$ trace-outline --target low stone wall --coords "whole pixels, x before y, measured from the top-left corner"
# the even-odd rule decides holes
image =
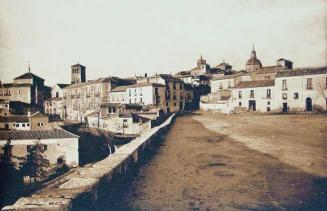
[[[23,197],[16,201],[16,203],[12,205],[4,207],[2,210],[85,210],[98,209],[98,202],[104,194],[110,193],[112,188],[114,190],[115,183],[125,177],[128,173],[130,169],[134,169],[140,161],[140,157],[146,156],[148,148],[157,144],[161,141],[161,136],[165,135],[176,115],[171,115],[164,123],[159,126],[155,127],[133,140],[129,143],[121,147],[112,155],[88,167],[83,167],[72,173],[67,175],[43,189],[38,191],[29,197]]]

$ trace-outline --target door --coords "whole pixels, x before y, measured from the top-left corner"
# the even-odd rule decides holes
[[[287,103],[283,103],[283,112],[288,112],[288,107]]]
[[[249,100],[249,111],[256,111],[256,101],[254,100]]]
[[[5,130],[9,130],[9,124],[5,124]]]
[[[312,111],[312,100],[309,96],[307,99],[306,97],[306,111]]]

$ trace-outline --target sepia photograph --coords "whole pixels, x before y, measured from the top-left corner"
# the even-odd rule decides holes
[[[119,0],[0,0],[0,211],[38,211],[42,210],[61,211],[185,211],[327,211],[327,0]]]

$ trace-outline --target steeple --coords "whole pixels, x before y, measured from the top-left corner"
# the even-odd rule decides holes
[[[253,49],[251,53],[251,59],[256,59],[257,57],[256,58],[256,53],[255,48],[253,43]]]
[[[30,61],[28,61],[28,72],[30,73],[31,72],[30,67]]]

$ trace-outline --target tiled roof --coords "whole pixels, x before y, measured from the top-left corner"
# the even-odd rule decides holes
[[[234,88],[250,88],[261,87],[265,87],[274,86],[275,85],[275,81],[273,80],[261,80],[257,81],[243,81],[237,84],[236,84]]]
[[[26,115],[15,115],[11,116],[0,116],[0,122],[6,123],[13,122],[29,122],[29,117]]]
[[[134,84],[125,86],[118,86],[111,90],[111,92],[119,92],[126,91],[126,89],[131,88],[141,87],[152,86],[157,87],[159,86],[164,87],[164,85],[156,83],[136,83],[138,84]]]
[[[64,87],[64,89],[68,89],[81,87],[92,84],[103,83],[111,83],[112,85],[119,86],[127,85],[132,84],[132,82],[131,80],[127,80],[116,77],[106,77],[104,78],[99,78],[95,80],[91,80],[86,82],[80,83],[71,84],[71,85]]]
[[[259,69],[256,73],[257,74],[273,73],[277,73],[279,71],[283,69],[283,66],[279,65],[275,66],[266,66]]]
[[[14,77],[14,81],[16,79],[33,79],[40,80],[44,81],[44,79],[30,72],[28,72],[26,73],[21,75],[15,78]]]
[[[213,80],[218,80],[231,79],[235,78],[242,75],[243,74],[237,73],[229,75],[225,75],[221,77],[212,79]]]
[[[78,136],[61,129],[58,129],[54,130],[28,130],[24,131],[20,130],[12,131],[0,131],[0,140],[21,140],[40,139],[51,139],[70,138],[78,138]]]
[[[65,87],[71,85],[69,84],[56,84],[62,89]]]
[[[1,84],[0,87],[3,88],[18,87],[31,87],[32,85],[28,83],[19,84],[11,83],[4,83],[6,84]]]
[[[70,67],[77,67],[81,66],[82,67],[86,67],[82,65],[78,63],[79,64],[75,64]]]
[[[327,72],[327,66],[322,66],[324,67],[315,67],[299,68],[291,70],[287,70],[278,72],[276,76],[277,77],[289,77],[296,76],[309,75],[322,74],[326,74]]]

